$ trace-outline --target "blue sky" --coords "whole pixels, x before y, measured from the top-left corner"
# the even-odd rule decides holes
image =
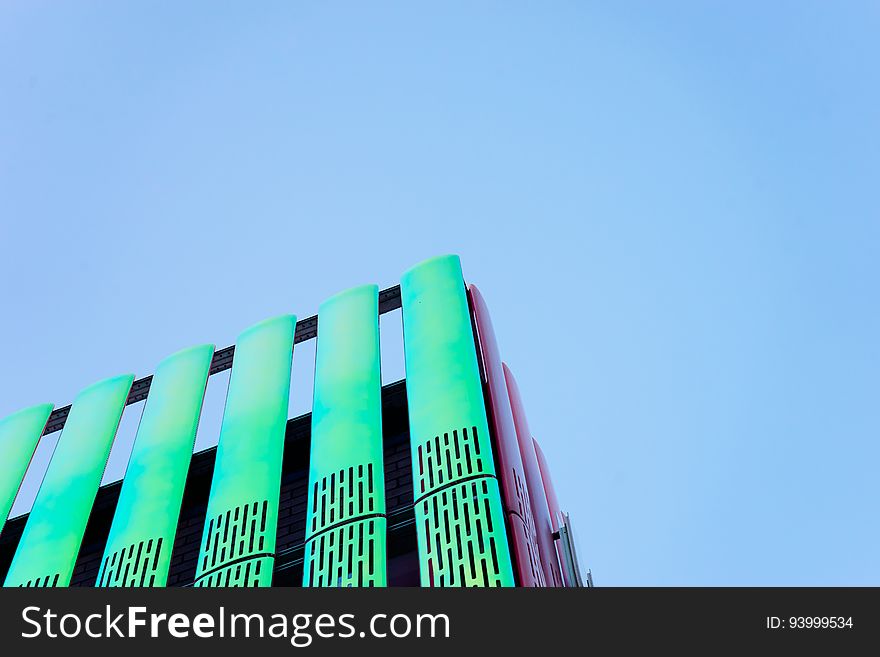
[[[46,400],[64,406],[83,386],[121,371],[147,375],[166,354],[195,343],[232,344],[240,329],[281,311],[310,316],[326,296],[358,283],[394,284],[407,267],[433,254],[459,253],[468,280],[479,284],[490,306],[503,353],[520,382],[531,426],[547,453],[562,502],[576,521],[584,559],[601,585],[879,584],[880,322],[876,290],[880,275],[880,124],[880,8],[873,2],[603,3],[55,3],[27,0],[0,4],[0,339],[0,415]],[[383,320],[385,380],[402,377],[398,313]],[[308,409],[312,348],[295,352],[292,415]],[[126,412],[106,478],[121,475],[142,403]],[[210,385],[198,444],[216,439],[224,380]],[[34,465],[52,450],[48,441]]]

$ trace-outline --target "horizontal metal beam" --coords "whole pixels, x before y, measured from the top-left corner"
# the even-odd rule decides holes
[[[298,321],[295,328],[294,344],[310,340],[317,337],[318,331],[318,318],[316,314]],[[379,291],[379,315],[401,308],[400,288],[398,285]],[[215,351],[210,368],[210,376],[232,368],[235,346],[231,345]],[[126,404],[129,405],[145,400],[148,396],[153,376],[149,375],[133,382]],[[43,435],[51,434],[62,429],[72,406],[68,405],[56,409],[51,413],[45,429]]]

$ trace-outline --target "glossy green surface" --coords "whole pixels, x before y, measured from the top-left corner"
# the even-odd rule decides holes
[[[75,399],[29,516],[5,581],[5,586],[68,586],[88,520],[133,379],[133,375],[124,375],[101,381],[83,390]]]
[[[153,377],[147,402],[141,419],[121,490],[97,582],[99,586],[164,586],[167,580],[172,548],[208,375],[215,347],[209,344],[191,348],[169,356],[159,364]]]
[[[426,261],[406,272],[401,279],[406,374],[415,497],[415,507],[422,586],[514,586],[513,575],[492,451],[472,324],[460,263],[457,256],[443,256]],[[451,522],[461,534],[445,528]]]
[[[312,419],[307,531],[303,586],[384,586],[387,582],[385,547],[386,542],[378,308],[378,288],[373,284],[352,289],[328,299],[320,306]],[[337,527],[333,541],[329,541],[326,533],[330,527]]]
[[[1,531],[12,506],[31,459],[53,408],[53,404],[41,404],[18,411],[0,420],[0,529]]]
[[[270,586],[275,545],[283,450],[287,418],[293,343],[296,319],[293,315],[284,315],[260,323],[243,332],[236,343],[232,372],[221,429],[196,579],[197,586]]]

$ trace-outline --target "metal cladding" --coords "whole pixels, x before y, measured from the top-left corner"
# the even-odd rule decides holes
[[[562,514],[550,474],[549,467],[545,456],[538,442],[533,437],[533,443],[546,496],[551,519],[551,530],[555,533],[559,530],[562,524]],[[554,541],[558,560],[560,564],[564,564],[564,559],[561,553],[561,546],[558,541]],[[564,568],[561,569],[562,577],[566,586],[575,586],[575,583],[566,581],[566,573]]]
[[[168,357],[159,364],[151,382],[150,393],[139,426],[123,483],[97,581],[97,586],[165,586],[170,566],[171,553],[210,366],[215,346],[208,344],[184,350]]]
[[[299,321],[291,314],[263,321],[242,332],[235,345],[217,351],[212,344],[193,347],[164,358],[153,375],[134,381],[130,375],[108,379],[83,390],[70,407],[34,406],[0,420],[0,559],[7,586],[165,586],[170,583],[203,587],[270,586],[277,569],[277,585],[301,581],[305,587],[462,586],[579,586],[577,560],[567,524],[564,528],[546,462],[529,429],[516,383],[502,360],[488,308],[478,288],[465,285],[459,258],[444,256],[425,261],[404,273],[399,285],[381,291],[374,285],[355,287],[325,300],[317,315]],[[192,455],[209,375],[232,368],[216,452]],[[147,399],[122,483],[97,493],[125,404]],[[293,344],[317,337],[312,416],[288,420]],[[28,518],[5,522],[42,434],[63,430]],[[401,308],[406,380],[382,389],[379,315]],[[81,545],[97,499],[96,527],[114,510],[106,543],[91,530]]]
[[[5,581],[5,586],[68,586],[95,498],[133,379],[131,374],[103,380],[85,389],[76,397],[27,521]]]
[[[222,423],[195,582],[195,586],[270,586],[274,559],[284,440],[287,418],[293,343],[296,319],[293,315],[284,315],[257,324],[241,334],[237,343],[225,409]]]
[[[472,326],[459,259],[452,255],[429,260],[407,271],[401,279],[405,358],[416,520],[422,586],[513,586],[515,582],[504,522],[504,515],[495,469]]]
[[[303,581],[304,586],[360,587],[387,585],[385,496],[383,461],[381,387],[377,285],[367,285],[343,292],[325,301],[320,307],[312,415],[308,505]]]
[[[3,528],[27,469],[53,408],[53,404],[39,404],[16,412],[0,420],[0,494],[0,531]]]
[[[488,308],[477,286],[469,285],[468,290],[478,335],[486,381],[486,391],[488,399],[489,419],[495,439],[496,456],[501,470],[501,491],[513,548],[513,554],[518,584],[525,587],[544,587],[546,583],[540,558],[532,509],[500,354]]]
[[[518,386],[508,367],[503,365],[518,440],[537,533],[539,551],[547,585],[554,587],[562,587],[563,583],[553,535],[553,526],[535,449]]]

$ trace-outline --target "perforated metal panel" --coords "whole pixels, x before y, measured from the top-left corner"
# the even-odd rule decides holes
[[[172,544],[160,538],[139,542],[105,555],[102,564],[101,570],[98,577],[97,586],[140,587],[162,585],[157,582],[157,575],[161,580],[167,577],[167,568],[163,576],[159,566],[159,558],[168,555],[163,561],[170,560],[170,549],[166,547],[163,552],[163,542],[166,546]]]
[[[5,586],[68,586],[93,504],[133,378],[131,374],[101,381],[83,390],[75,399],[27,521],[5,581]]]
[[[491,464],[487,464],[481,452],[478,430],[475,425],[450,432],[445,432],[442,436],[438,435],[416,446],[418,461],[417,489],[420,495],[428,494],[446,484],[466,478],[484,475],[493,468]]]
[[[283,450],[289,392],[295,317],[286,315],[259,323],[242,333],[238,339],[217,452],[200,553],[197,565],[195,586],[270,586],[274,559]]]
[[[378,287],[370,285],[351,289],[325,301],[319,311],[320,333],[318,339],[312,421],[308,513],[303,578],[304,586],[370,587],[386,585],[386,530],[381,413],[381,382],[378,325]]]
[[[368,463],[366,468],[362,465],[346,468],[323,477],[312,484],[308,529],[310,535],[323,531],[336,524],[349,522],[365,515],[376,515],[384,505],[381,498],[383,493],[376,485],[373,463]]]
[[[420,523],[420,554],[423,550],[427,569],[427,586],[512,586],[512,574],[510,570],[504,526],[497,523],[503,518],[496,479],[482,477],[452,485],[422,499],[416,509],[417,523]]]
[[[515,583],[495,470],[473,332],[459,260],[454,255],[428,260],[405,273],[401,280],[408,401],[415,498],[415,510],[419,549],[422,586],[511,586]]]
[[[21,410],[0,420],[0,531],[3,528],[31,459],[53,408],[53,404],[42,404]]]
[[[209,344],[187,349],[167,357],[158,366],[152,380],[149,396],[140,422],[107,541],[97,582],[97,586],[164,586],[167,580],[173,544],[202,403],[215,346]]]
[[[541,564],[534,521],[527,486],[499,349],[487,305],[476,285],[469,285],[468,292],[478,336],[488,403],[490,426],[493,432],[495,452],[498,460],[502,501],[507,517],[515,568],[519,585],[529,587],[542,587],[547,585]]]
[[[199,569],[205,574],[196,582],[196,586],[233,586],[246,587],[259,586],[264,569],[268,568],[271,576],[272,556],[259,556],[265,554],[274,534],[274,528],[270,528],[268,515],[269,507],[268,499],[227,510],[224,514],[207,519],[207,540],[200,556]]]
[[[309,586],[352,587],[367,587],[384,586],[386,582],[384,561],[385,549],[386,521],[384,517],[377,516],[366,520],[357,520],[333,527],[311,538],[306,547],[306,576]]]
[[[20,583],[15,586],[22,587],[54,587],[58,586],[60,574],[56,573],[53,575],[47,575],[43,577],[37,578]],[[10,584],[6,584],[3,586],[13,586]]]
[[[515,490],[515,504],[510,513],[515,517],[516,531],[521,533],[518,542],[525,547],[525,557],[523,561],[522,581],[529,583],[523,586],[546,587],[546,579],[541,565],[536,530],[526,483],[519,470],[511,468],[507,474],[512,479]]]

